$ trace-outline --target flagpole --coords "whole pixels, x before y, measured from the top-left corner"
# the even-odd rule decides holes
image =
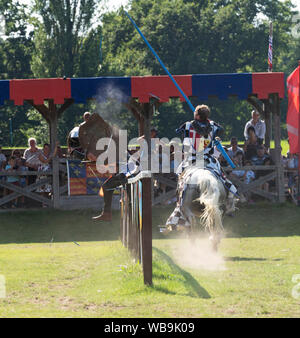
[[[273,24],[274,23],[270,22],[269,29],[269,36],[268,55],[268,72],[272,72],[273,60]],[[273,115],[271,110],[270,113],[270,142],[271,142],[273,137],[272,133],[273,125],[272,120]]]

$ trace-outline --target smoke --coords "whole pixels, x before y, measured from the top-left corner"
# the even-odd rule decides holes
[[[96,113],[100,115],[106,122],[112,126],[116,127],[119,129],[123,129],[125,126],[125,120],[120,119],[122,113],[126,112],[126,107],[125,109],[124,103],[128,102],[129,97],[126,95],[119,89],[110,84],[105,87],[100,89],[97,94],[96,99]]]
[[[208,238],[197,237],[192,241],[188,239],[184,239],[180,240],[174,249],[173,255],[178,264],[184,267],[195,269],[200,269],[214,271],[221,271],[226,270],[225,261],[220,252],[217,252],[212,249],[212,245]]]

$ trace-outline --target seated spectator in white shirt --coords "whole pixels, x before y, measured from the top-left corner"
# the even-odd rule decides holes
[[[233,158],[233,161],[237,168],[243,166],[243,154],[242,152],[238,152]],[[232,172],[232,175],[234,175],[240,178],[243,178],[245,174],[245,170],[236,170]]]
[[[250,126],[254,127],[256,136],[257,136],[258,142],[260,144],[262,144],[265,136],[266,129],[265,122],[261,120],[260,120],[259,116],[260,118],[259,112],[255,110],[253,110],[251,114],[252,114],[252,119],[246,123],[244,130],[244,136],[247,141],[249,137],[247,131]]]
[[[39,158],[41,151],[36,145],[36,139],[34,138],[29,138],[28,142],[29,148],[26,149],[23,156],[26,160],[26,167],[27,165],[29,171],[37,171],[38,168],[41,163],[39,159]],[[35,183],[36,179],[36,176],[29,176],[28,179],[28,184],[30,184]]]
[[[231,146],[228,150],[228,154],[231,158],[232,160],[235,157],[238,152],[242,152],[240,153],[244,154],[244,152],[242,148],[238,147],[238,141],[236,137],[232,137],[231,140]]]
[[[254,171],[250,170],[247,170],[245,175],[244,178],[246,184],[250,184],[252,180],[253,181],[255,179],[255,175]],[[251,161],[246,161],[245,164],[245,166],[252,166]]]

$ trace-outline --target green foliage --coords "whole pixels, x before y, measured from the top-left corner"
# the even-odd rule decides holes
[[[275,0],[228,0],[204,1],[181,0],[130,0],[128,6],[129,12],[148,40],[172,74],[258,72],[267,71],[267,57],[269,22],[273,21],[273,71],[284,71],[287,75],[296,67],[300,48],[300,38],[294,37],[290,32],[296,29],[295,12],[290,0],[285,1]],[[104,11],[99,18],[97,12],[100,1],[92,0],[34,0],[31,7],[18,0],[0,0],[0,11],[5,19],[5,36],[0,36],[0,78],[4,79],[42,77],[63,77],[124,76],[165,74],[163,70],[124,13],[122,7],[115,11]],[[9,145],[9,118],[13,119],[15,146],[26,144],[26,137],[34,133],[40,140],[45,139],[46,125],[38,115],[27,114],[29,106],[16,107],[11,104],[0,107],[0,144]],[[59,122],[59,139],[64,145],[68,131],[81,122],[84,111],[100,111],[108,120],[128,130],[129,136],[135,136],[137,132],[137,124],[126,108],[116,109],[114,104],[110,107],[89,102],[85,105],[74,105],[65,111]],[[225,140],[234,135],[243,139],[243,125],[249,118],[252,107],[245,102],[234,100],[221,101],[210,98],[208,102],[212,109],[211,118],[222,124],[225,129]],[[175,136],[175,130],[182,122],[191,119],[192,115],[186,103],[182,103],[178,100],[173,100],[160,106],[153,122],[158,127],[160,136],[171,138]],[[282,115],[282,122],[284,125],[287,100],[281,103]],[[195,106],[200,103],[196,98],[192,98],[192,102]],[[100,39],[103,46],[100,52]]]
[[[86,34],[89,32],[92,18],[95,8],[96,0],[46,0],[35,0],[34,11],[40,16],[32,21],[35,26],[34,42],[35,44],[35,52],[32,58],[32,68],[33,72],[36,77],[60,77],[64,76],[71,77],[77,76],[75,70],[78,66],[80,58],[80,50],[83,45]]]

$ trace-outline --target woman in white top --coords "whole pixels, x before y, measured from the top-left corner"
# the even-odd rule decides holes
[[[50,163],[52,159],[56,156],[58,143],[57,143],[55,148],[53,154],[51,154],[51,149],[49,144],[45,143],[43,147],[43,150],[39,153],[39,157],[38,158],[40,162],[39,166],[38,167],[38,171],[44,172],[50,170],[51,168]],[[52,190],[52,188],[51,184],[44,184],[35,191],[43,193],[47,197]],[[38,181],[39,181],[48,177],[46,175],[42,175],[38,177]]]

